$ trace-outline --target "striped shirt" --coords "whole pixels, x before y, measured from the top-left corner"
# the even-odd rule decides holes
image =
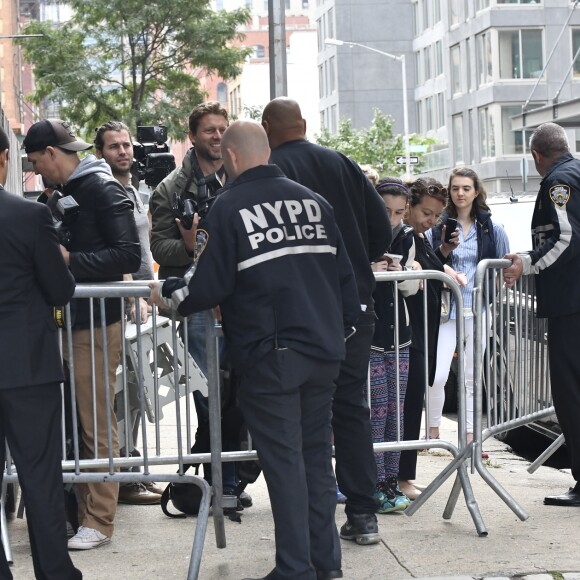
[[[459,234],[459,246],[451,253],[449,265],[457,272],[463,272],[467,278],[467,285],[461,288],[461,293],[463,298],[465,317],[472,317],[473,294],[476,270],[478,263],[478,253],[477,230],[476,224],[474,222],[466,236],[462,227],[458,222]],[[509,252],[509,241],[506,233],[502,226],[496,223],[492,222],[493,226],[496,251],[496,257],[502,257]],[[456,320],[456,305],[452,299],[450,318]],[[428,230],[425,235],[431,244],[432,242],[432,230]]]

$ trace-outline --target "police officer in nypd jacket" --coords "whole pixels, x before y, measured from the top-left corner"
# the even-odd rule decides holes
[[[5,190],[9,155],[9,141],[6,133],[0,128],[0,418],[0,489],[5,462],[7,442],[15,463],[25,504],[35,578],[46,580],[70,580],[83,578],[81,572],[75,568],[68,553],[61,468],[62,450],[61,415],[62,401],[60,383],[64,377],[53,307],[67,304],[74,293],[75,282],[64,261],[49,209],[45,206],[22,198]],[[13,578],[0,540],[0,579],[7,580]]]
[[[315,193],[285,177],[277,166],[267,165],[270,152],[264,128],[252,121],[233,122],[223,135],[222,152],[227,173],[233,180],[210,209],[205,230],[198,229],[193,266],[182,279],[170,278],[164,283],[152,284],[151,302],[166,308],[171,306],[183,315],[221,305],[226,340],[234,367],[240,371],[239,403],[258,453],[268,487],[275,526],[276,552],[275,568],[265,577],[269,579],[311,580],[342,577],[340,544],[335,524],[336,492],[331,460],[331,405],[340,363],[345,355],[345,343],[361,311],[353,272],[329,204]]]
[[[505,285],[511,288],[522,274],[535,274],[537,315],[548,319],[548,345],[551,387],[555,410],[567,444],[575,486],[562,495],[548,496],[543,500],[546,505],[572,506],[580,507],[580,359],[578,355],[578,343],[580,339],[580,161],[570,154],[566,133],[562,127],[554,123],[546,123],[539,126],[531,136],[530,147],[537,170],[542,179],[532,219],[533,251],[505,255],[513,264],[504,270]]]

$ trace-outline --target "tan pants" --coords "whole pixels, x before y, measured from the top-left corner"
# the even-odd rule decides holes
[[[80,458],[85,459],[109,457],[108,434],[108,417],[110,417],[113,451],[114,458],[119,456],[117,421],[114,410],[116,371],[120,361],[121,347],[121,324],[119,322],[106,326],[108,365],[109,393],[109,404],[107,409],[103,355],[102,326],[94,327],[94,353],[95,393],[93,398],[93,389],[91,360],[90,329],[73,331],[72,336],[77,410],[81,432],[82,448]],[[90,483],[77,485],[78,515],[80,525],[97,530],[110,537],[113,533],[119,487],[117,483]],[[68,347],[65,343],[64,358],[68,364]],[[97,444],[95,449],[94,417],[96,417],[96,431]],[[94,472],[108,472],[107,468],[90,470]]]

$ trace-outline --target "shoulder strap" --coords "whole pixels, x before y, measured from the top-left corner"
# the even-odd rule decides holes
[[[186,514],[182,513],[178,514],[174,514],[168,511],[167,506],[168,503],[171,498],[171,491],[173,484],[169,483],[163,492],[160,500],[160,504],[164,514],[169,517],[174,518],[187,518]]]

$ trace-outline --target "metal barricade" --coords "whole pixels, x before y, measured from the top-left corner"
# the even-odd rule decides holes
[[[452,453],[453,459],[410,506],[404,510],[405,515],[412,516],[433,495],[450,476],[456,473],[456,479],[443,514],[444,519],[451,519],[460,491],[463,490],[467,506],[479,536],[487,536],[487,531],[472,490],[467,468],[467,464],[472,455],[472,445],[466,444],[466,403],[463,349],[458,349],[457,397],[458,405],[458,439],[457,443],[440,439],[433,439],[410,441],[400,439],[400,413],[397,407],[397,440],[393,442],[373,444],[375,452],[412,450],[439,448]],[[456,328],[458,344],[463,344],[465,339],[463,300],[459,286],[453,278],[441,272],[425,270],[421,271],[385,272],[375,273],[375,278],[378,283],[387,282],[398,282],[406,280],[421,280],[424,285],[423,300],[423,311],[427,313],[427,286],[430,280],[438,280],[446,284],[450,289],[457,305]],[[398,292],[395,292],[395,334],[397,361],[399,357],[398,322]],[[429,387],[428,376],[428,369],[426,364],[425,373],[425,393]],[[397,369],[397,400],[399,400],[399,377]],[[423,321],[426,336],[428,323],[426,315]]]
[[[503,283],[503,269],[512,263],[508,259],[482,260],[477,267],[474,294],[475,334],[486,332],[486,355],[481,352],[481,344],[475,343],[474,394],[474,418],[473,467],[517,516],[522,520],[527,519],[528,514],[507,492],[490,473],[481,459],[481,445],[487,438],[530,423],[554,414],[548,371],[547,328],[546,320],[536,318],[534,276],[525,276],[519,279],[513,289],[506,289]],[[482,419],[482,403],[485,395],[487,405],[485,428]],[[548,457],[547,451],[541,459]]]
[[[67,305],[65,314],[66,326],[62,333],[62,348],[69,372],[70,388],[63,384],[63,479],[65,484],[150,482],[155,481],[193,484],[200,488],[202,495],[188,571],[188,580],[198,577],[212,498],[217,546],[225,547],[220,456],[221,446],[218,364],[216,341],[218,332],[210,312],[207,319],[211,321],[208,342],[210,364],[208,392],[206,379],[188,353],[187,334],[186,330],[181,341],[177,320],[164,318],[153,312],[148,324],[134,325],[125,323],[125,299],[129,297],[149,297],[149,288],[145,282],[121,282],[106,284],[83,284],[77,286],[74,298],[90,300],[91,325],[86,331],[90,346],[89,354],[75,360],[80,331],[71,327],[71,307]],[[189,395],[196,388],[209,397],[212,448],[213,488],[201,477],[184,474],[188,464],[211,460],[209,454],[191,454],[192,439],[192,399]],[[85,420],[84,429],[92,433],[84,436],[85,453],[79,432],[80,422],[76,401],[80,389],[78,378],[81,363],[84,376],[91,377],[81,388],[89,390],[92,401],[91,420]],[[17,481],[18,475],[8,454],[2,489],[2,539],[8,561],[12,560],[4,504],[6,486]],[[123,314],[121,322],[114,328],[98,321],[106,321],[105,300],[118,302]],[[161,424],[164,416],[172,405],[175,411],[171,426]],[[97,393],[104,395],[103,412],[97,409]],[[112,338],[118,329],[120,352],[116,352]],[[141,467],[143,473],[119,469]],[[131,455],[134,446],[139,449],[141,456]],[[87,454],[86,449],[92,447],[95,452]],[[137,319],[139,319],[139,300],[137,300]],[[119,366],[113,369],[118,355]],[[167,465],[169,470],[158,468]]]

